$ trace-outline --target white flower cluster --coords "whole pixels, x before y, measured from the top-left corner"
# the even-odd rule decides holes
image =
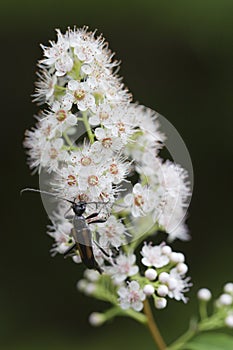
[[[158,154],[166,137],[160,132],[156,113],[149,109],[131,102],[131,95],[121,82],[121,78],[116,74],[118,63],[112,60],[113,56],[102,36],[97,37],[86,28],[69,30],[64,35],[57,29],[57,42],[52,41],[48,47],[42,46],[44,57],[39,63],[38,81],[36,85],[35,100],[46,105],[37,117],[36,127],[26,132],[26,136],[24,144],[27,149],[29,165],[32,169],[50,174],[50,190],[57,197],[58,205],[52,219],[52,226],[49,226],[48,234],[54,238],[55,242],[51,254],[63,253],[74,244],[74,238],[70,236],[73,224],[64,217],[68,207],[61,197],[72,201],[88,203],[84,215],[90,215],[97,211],[106,219],[105,223],[97,223],[89,226],[92,233],[94,259],[104,273],[101,277],[96,271],[85,272],[84,279],[78,283],[79,289],[89,294],[105,298],[109,290],[101,285],[107,277],[115,302],[124,310],[133,309],[141,312],[146,297],[153,296],[156,308],[165,308],[167,301],[166,297],[186,301],[184,294],[190,286],[189,279],[185,277],[187,270],[183,254],[174,252],[166,245],[154,246],[145,242],[141,252],[143,265],[147,267],[145,274],[141,275],[134,252],[138,236],[135,231],[145,238],[145,222],[151,222],[151,228],[148,235],[160,230],[167,231],[169,239],[187,239],[188,235],[184,220],[190,191],[186,171],[179,166],[169,161],[164,161]],[[73,261],[82,262],[78,249]],[[98,203],[98,207],[92,206],[89,202]]]
[[[64,35],[57,29],[57,42],[51,42],[49,47],[42,46],[44,57],[39,63],[40,71],[36,85],[35,100],[47,105],[37,118],[36,127],[26,132],[24,144],[27,149],[29,166],[39,172],[43,170],[52,176],[51,190],[64,198],[88,201],[100,201],[114,203],[117,197],[125,207],[124,215],[137,218],[150,216],[154,225],[168,233],[170,239],[178,238],[183,239],[188,238],[184,220],[187,207],[187,200],[190,194],[187,179],[187,174],[181,167],[170,162],[163,162],[158,153],[165,138],[160,132],[156,114],[150,109],[131,103],[131,95],[124,87],[116,73],[117,61],[112,60],[113,55],[102,36],[96,37],[95,32],[89,32],[86,28],[69,30]],[[100,245],[119,247],[125,240],[124,234],[129,231],[129,227],[123,227],[125,221],[117,222],[112,216],[108,223],[108,229],[99,228]],[[138,179],[131,191],[124,196],[124,185],[133,175]],[[137,220],[137,227],[141,225]]]
[[[119,305],[123,310],[132,309],[140,312],[143,308],[143,301],[148,297],[153,297],[156,309],[162,309],[166,307],[167,303],[166,297],[180,301],[186,302],[187,298],[183,294],[189,290],[191,285],[189,277],[185,277],[188,268],[184,261],[184,254],[172,251],[171,247],[163,243],[159,245],[155,245],[145,243],[141,251],[142,258],[141,261],[143,265],[147,267],[146,271],[140,275],[139,267],[136,263],[136,256],[132,254],[121,253],[114,259],[107,265],[103,261],[101,266],[105,272],[105,279],[108,275],[111,279],[111,283],[115,286],[114,293]],[[95,295],[99,293],[99,286],[102,278],[97,272],[86,270],[85,275],[86,278],[78,282],[78,289],[87,294]],[[109,293],[105,289],[104,294]]]
[[[217,321],[217,326],[220,327],[226,326],[230,328],[233,328],[233,283],[229,282],[224,285],[223,292],[218,298],[215,302],[216,307],[212,316],[216,318],[215,324]],[[207,303],[212,297],[210,290],[206,288],[203,288],[198,291],[197,295],[199,300],[203,303]]]

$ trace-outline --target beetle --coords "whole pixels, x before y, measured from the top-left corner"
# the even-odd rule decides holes
[[[97,270],[100,274],[103,272],[95,258],[93,250],[92,239],[92,234],[90,229],[88,225],[94,223],[103,223],[107,221],[107,218],[102,220],[99,216],[99,212],[93,213],[85,218],[83,214],[84,214],[86,210],[86,206],[89,204],[100,204],[104,205],[109,202],[89,202],[81,201],[77,202],[66,199],[49,192],[30,188],[26,188],[21,191],[21,193],[26,191],[37,192],[55,197],[66,201],[71,203],[71,208],[68,210],[72,209],[74,213],[74,217],[65,215],[65,218],[69,219],[73,218],[73,226],[74,226],[71,230],[71,235],[74,239],[75,243],[71,246],[63,253],[64,257],[72,256],[76,255],[76,251],[78,250],[82,261],[87,268]],[[107,256],[109,255],[95,242],[99,249]]]

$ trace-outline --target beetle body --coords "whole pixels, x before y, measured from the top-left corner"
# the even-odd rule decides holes
[[[71,234],[74,239],[75,243],[70,247],[67,250],[64,254],[64,258],[65,257],[76,255],[76,251],[78,250],[82,261],[88,269],[94,269],[102,273],[102,271],[99,265],[95,259],[92,243],[92,233],[88,225],[89,224],[94,223],[105,222],[106,220],[97,218],[99,213],[94,213],[85,218],[83,215],[86,209],[86,202],[80,202],[78,203],[73,203],[72,208],[74,212],[73,223],[73,229],[71,230]]]

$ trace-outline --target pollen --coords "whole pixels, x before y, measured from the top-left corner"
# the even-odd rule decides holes
[[[83,159],[82,157],[80,161],[83,166],[87,166],[91,164],[92,161],[90,157],[83,157]]]
[[[103,121],[108,119],[109,118],[109,114],[106,112],[100,112],[99,117],[100,120]]]
[[[88,184],[91,186],[96,186],[98,184],[99,180],[97,176],[93,175],[92,175],[88,177]]]
[[[143,195],[137,195],[136,197],[135,195],[134,202],[135,206],[138,206],[139,207],[143,205],[144,204],[144,200],[142,196]]]
[[[110,138],[104,138],[102,141],[102,143],[103,147],[107,149],[111,147],[112,145],[112,139]]]
[[[74,94],[75,99],[79,101],[84,99],[85,95],[85,91],[82,89],[78,90],[76,90]]]
[[[125,124],[122,122],[118,122],[117,125],[119,132],[125,132]]]
[[[78,195],[77,198],[78,201],[86,202],[89,201],[89,198],[87,194],[83,193],[82,193]]]
[[[56,159],[58,155],[58,150],[55,148],[51,148],[49,154],[50,158],[52,159]]]
[[[76,183],[76,179],[74,175],[68,175],[67,179],[68,181],[67,182],[69,186],[74,186]]]
[[[67,115],[65,110],[59,110],[57,113],[56,119],[60,122],[62,122],[66,119]]]
[[[118,174],[118,168],[116,164],[111,164],[109,169],[110,173],[114,175]]]

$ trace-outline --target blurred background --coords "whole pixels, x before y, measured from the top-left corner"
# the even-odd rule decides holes
[[[76,283],[82,274],[83,266],[64,260],[62,256],[51,259],[49,252],[52,241],[45,233],[48,221],[39,195],[31,194],[19,195],[20,189],[28,186],[38,188],[38,176],[32,177],[26,163],[26,159],[22,145],[24,130],[34,125],[33,115],[38,111],[38,107],[32,104],[30,95],[33,93],[37,60],[41,58],[40,43],[47,44],[48,40],[55,40],[55,27],[64,31],[67,27],[88,25],[93,31],[96,27],[109,41],[111,49],[116,52],[116,58],[122,60],[120,73],[124,78],[124,82],[134,94],[134,100],[154,109],[167,118],[177,129],[188,147],[193,162],[195,182],[193,198],[190,206],[188,223],[193,239],[187,243],[176,241],[172,247],[185,253],[194,285],[189,295],[190,301],[186,306],[180,302],[170,301],[167,310],[156,312],[156,318],[167,342],[171,341],[187,328],[190,316],[197,312],[195,295],[198,288],[208,286],[216,296],[226,281],[233,281],[232,184],[232,153],[233,69],[233,2],[229,0],[186,0],[166,1],[148,0],[140,1],[120,0],[113,2],[102,0],[96,1],[50,0],[30,1],[2,0],[0,5],[1,83],[1,215],[1,251],[0,326],[1,350],[29,350],[100,349],[155,348],[147,330],[130,319],[120,319],[94,330],[88,323],[88,315],[93,311],[101,311],[106,305],[80,294],[76,289]]]

